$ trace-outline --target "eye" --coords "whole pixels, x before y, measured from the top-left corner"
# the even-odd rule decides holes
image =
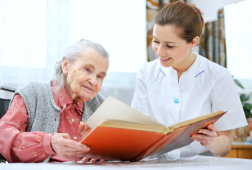
[[[167,45],[165,46],[171,49],[175,47],[173,46],[172,46]]]
[[[89,73],[92,71],[90,68],[86,67],[85,66],[84,70]]]
[[[153,43],[158,43],[160,42],[156,40],[152,40]]]
[[[99,79],[103,79],[104,77],[105,76],[97,75],[98,80]]]

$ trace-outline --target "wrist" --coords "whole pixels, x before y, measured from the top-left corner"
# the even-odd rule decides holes
[[[44,150],[47,154],[52,155],[50,154],[55,154],[56,153],[53,149],[51,141],[52,137],[54,134],[50,133],[52,134],[46,134],[44,135],[43,144]]]

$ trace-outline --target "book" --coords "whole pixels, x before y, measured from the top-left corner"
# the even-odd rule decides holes
[[[192,142],[191,135],[201,129],[214,122],[227,112],[219,111],[188,120],[166,127],[155,120],[132,108],[126,104],[112,97],[108,97],[85,123],[92,129],[82,140],[81,143],[90,147],[90,154],[97,155],[102,157],[107,160],[137,161],[156,153],[161,154],[182,147],[191,143]]]

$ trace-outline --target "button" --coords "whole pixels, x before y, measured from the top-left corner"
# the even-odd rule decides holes
[[[72,119],[72,122],[74,122],[74,119]]]
[[[179,99],[174,99],[174,103],[177,104],[180,102]]]
[[[77,140],[77,137],[75,136],[72,138],[75,140]]]

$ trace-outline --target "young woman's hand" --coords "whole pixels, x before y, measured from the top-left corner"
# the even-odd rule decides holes
[[[218,135],[217,133],[217,129],[215,125],[213,124],[211,124],[206,127],[207,128],[201,129],[199,130],[198,133],[195,134],[190,138],[197,141],[201,143],[201,145],[208,147],[209,146],[212,144]]]
[[[199,132],[193,135],[192,135],[191,139],[195,140],[201,143],[201,145],[202,145],[208,148],[212,153],[217,155],[224,156],[230,152],[231,148],[232,141],[231,138],[231,132],[230,130],[224,131],[218,131],[217,133],[217,129],[215,125],[213,124],[211,124],[206,127],[208,128],[200,129]]]

